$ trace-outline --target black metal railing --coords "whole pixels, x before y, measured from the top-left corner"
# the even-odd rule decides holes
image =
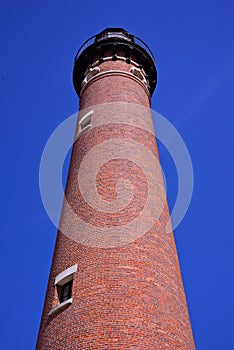
[[[155,62],[155,60],[153,54],[148,46],[138,37],[133,35],[126,32],[118,32],[114,31],[112,32],[111,31],[104,33],[104,32],[93,36],[86,40],[80,48],[77,53],[74,60],[76,62],[79,56],[84,52],[86,48],[94,44],[99,43],[103,40],[103,41],[107,41],[109,39],[115,39],[125,41],[131,43],[134,47],[134,45],[139,46],[145,50],[154,62]]]

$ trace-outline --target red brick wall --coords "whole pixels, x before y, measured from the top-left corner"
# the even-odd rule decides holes
[[[150,113],[143,115],[131,102],[142,106],[149,107],[149,97],[142,83],[135,78],[123,75],[112,75],[93,79],[84,89],[81,95],[80,108],[88,108],[97,105],[98,109],[92,114],[92,127],[81,135],[74,144],[70,166],[66,191],[66,198],[79,220],[77,221],[64,206],[62,217],[62,227],[66,227],[66,234],[58,233],[36,350],[119,349],[183,349],[190,350],[195,349],[173,234],[164,233],[169,217],[168,207],[166,203],[158,220],[153,218],[154,222],[148,231],[134,239],[130,238],[127,244],[122,243],[115,237],[108,240],[108,229],[122,230],[141,216],[144,206],[150,205],[142,218],[142,226],[152,219],[154,210],[159,210],[161,198],[165,198],[161,173],[155,173],[153,164],[147,164],[147,157],[137,144],[158,159],[158,155]],[[83,165],[82,180],[89,188],[90,169],[100,164],[96,177],[96,191],[100,198],[108,203],[114,203],[119,194],[117,187],[119,180],[124,179],[123,186],[127,192],[130,186],[131,193],[130,200],[126,206],[117,212],[109,212],[94,208],[86,201],[77,180]],[[56,298],[54,283],[57,274],[77,263],[78,267],[73,284],[73,304],[50,316],[48,314]],[[118,158],[103,163],[104,156],[101,152],[82,165],[88,154],[96,148],[105,145],[105,142],[111,142],[118,147],[126,146],[126,157]],[[111,62],[101,64],[101,71],[118,70],[128,71],[131,66],[121,61]],[[151,185],[159,188],[152,203],[147,202]],[[146,162],[144,172],[139,165]],[[117,142],[120,138],[124,142],[120,146]],[[95,232],[101,228],[102,230],[100,236]],[[115,104],[99,105],[111,102]],[[121,148],[116,152],[124,152]],[[136,226],[132,233],[139,228]],[[132,156],[136,161],[131,161]]]
[[[84,89],[80,97],[80,109],[86,108],[90,106],[96,105],[100,103],[115,102],[119,101],[124,102],[130,102],[140,104],[147,107],[150,105],[149,96],[144,88],[142,83],[137,80],[132,74],[132,76],[124,77],[120,75],[107,75],[99,79],[95,80],[91,85]],[[131,64],[127,64],[122,61],[107,61],[100,65],[100,72],[114,70],[119,70],[123,72],[128,72],[132,66]]]

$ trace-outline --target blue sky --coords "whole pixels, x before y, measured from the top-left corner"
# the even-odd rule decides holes
[[[180,226],[175,231],[177,244],[195,339],[198,350],[234,349],[234,343],[234,296],[234,284],[233,185],[234,167],[233,163],[234,61],[234,3],[228,0],[220,1],[196,0],[127,2],[120,0],[115,2],[105,1],[50,1],[50,2],[2,1],[0,5],[1,27],[0,83],[1,101],[0,110],[1,144],[1,175],[2,179],[0,256],[2,269],[2,288],[1,323],[1,345],[3,349],[31,350],[35,346],[56,234],[56,230],[44,210],[40,197],[38,178],[40,158],[47,139],[56,127],[66,118],[77,110],[78,100],[72,85],[72,73],[73,59],[80,45],[89,37],[109,26],[123,27],[141,38],[149,45],[155,56],[158,70],[158,84],[152,100],[152,108],[170,120],[182,136],[189,150],[194,167],[195,183],[192,201],[188,212]],[[172,160],[163,146],[159,144],[163,169],[166,175],[170,208],[174,204],[177,188],[176,172]]]

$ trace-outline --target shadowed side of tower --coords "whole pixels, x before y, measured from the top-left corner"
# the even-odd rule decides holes
[[[137,38],[118,28],[108,28],[85,43],[76,56],[73,79],[75,88],[80,98],[80,110],[70,164],[62,215],[47,290],[36,350],[113,349],[195,349],[175,244],[173,234],[166,233],[166,226],[170,220],[150,109],[150,99],[156,85],[157,76],[153,56],[147,46]]]

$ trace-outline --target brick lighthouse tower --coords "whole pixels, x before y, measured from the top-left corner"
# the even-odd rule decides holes
[[[195,348],[173,234],[166,231],[170,220],[150,109],[151,96],[156,86],[157,76],[153,55],[147,46],[139,39],[120,28],[109,28],[88,40],[80,49],[75,59],[73,76],[74,86],[80,100],[80,108],[70,164],[61,218],[48,285],[36,349],[40,350],[137,349],[141,350],[176,349],[193,350]]]

